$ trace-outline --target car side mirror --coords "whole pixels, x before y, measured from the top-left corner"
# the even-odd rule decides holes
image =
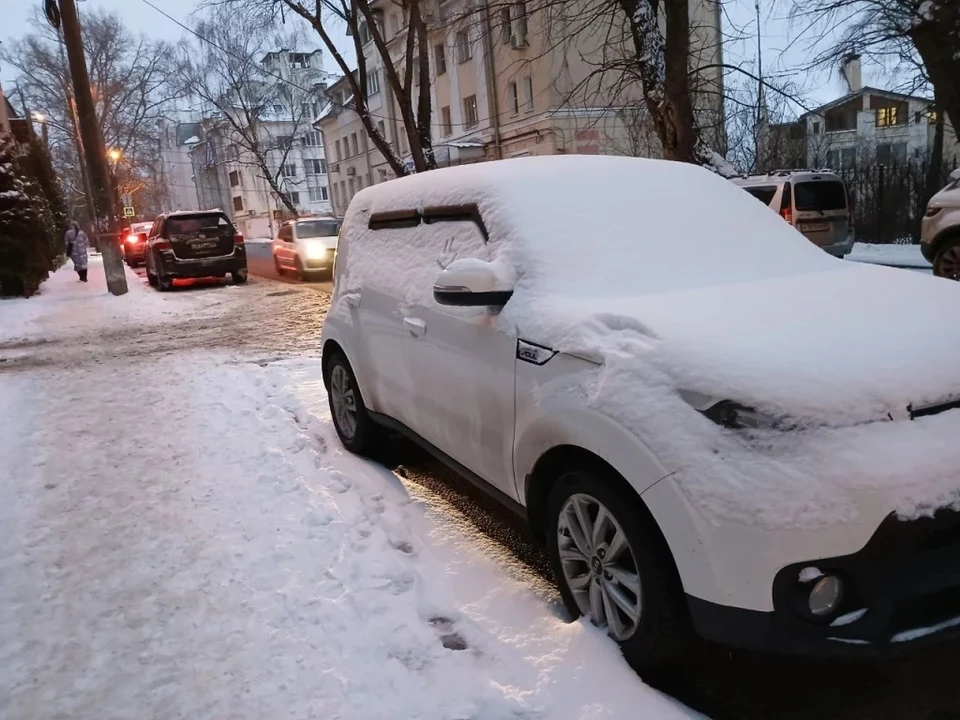
[[[454,261],[438,275],[433,288],[434,299],[439,305],[469,307],[491,306],[498,307],[505,305],[512,296],[514,290],[505,288],[493,263],[473,258],[465,258]]]

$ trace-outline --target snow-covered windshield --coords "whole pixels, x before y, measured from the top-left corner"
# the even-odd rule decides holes
[[[297,234],[300,238],[323,237],[333,237],[337,235],[339,230],[339,223],[334,220],[306,220],[297,223]]]
[[[537,291],[553,295],[612,297],[682,290],[841,269],[839,264],[742,188],[703,169],[679,163],[614,159],[621,172],[599,177],[564,178],[562,183],[547,178],[537,187],[527,187],[509,207],[510,224],[515,226],[519,271],[534,283]]]

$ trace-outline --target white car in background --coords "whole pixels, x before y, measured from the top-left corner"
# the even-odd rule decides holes
[[[931,198],[928,204],[925,215],[921,222],[921,250],[924,258],[933,264],[934,275],[960,281],[960,169],[956,169],[950,175],[948,184]]]
[[[272,245],[272,252],[275,268],[278,275],[286,271],[295,272],[300,279],[304,280],[332,274],[337,248],[340,223],[333,217],[315,217],[288,221],[282,225]]]
[[[764,174],[732,178],[730,180],[773,210],[814,244],[830,254],[841,258],[850,253],[854,243],[848,194],[843,180],[834,173],[824,170],[780,170]]]
[[[945,358],[960,358],[960,287],[917,273],[838,261],[728,181],[693,165],[633,158],[558,156],[502,161],[431,171],[367,188],[355,196],[344,219],[334,292],[322,334],[324,375],[335,429],[346,449],[364,454],[389,430],[402,432],[522,516],[544,542],[566,606],[606,630],[637,669],[674,661],[694,632],[721,643],[796,653],[875,653],[960,632],[960,374]]]

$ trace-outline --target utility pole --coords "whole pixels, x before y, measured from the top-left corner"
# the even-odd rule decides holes
[[[102,256],[108,290],[114,295],[124,295],[128,290],[124,268],[118,245],[119,227],[104,142],[91,92],[89,77],[86,66],[81,30],[75,0],[59,0],[59,12],[74,91],[79,126],[89,177],[94,221],[98,234],[98,245]]]

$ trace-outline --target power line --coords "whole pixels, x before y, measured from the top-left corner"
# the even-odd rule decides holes
[[[253,64],[248,59],[234,54],[180,21],[155,5],[151,0],[140,0],[145,4],[194,36],[232,58],[246,64]],[[313,94],[312,90],[307,89],[292,81],[259,65],[257,67],[265,74],[307,94]],[[477,124],[459,123],[436,123],[431,122],[430,127],[439,128],[453,127],[471,129],[477,127]],[[376,113],[367,109],[366,114],[370,117],[404,124],[403,119],[392,116]],[[329,104],[342,109],[355,111],[355,108],[345,104],[336,102],[327,98]],[[503,112],[497,115],[498,118],[507,117],[513,117],[509,113]],[[544,93],[536,93],[536,98]]]

